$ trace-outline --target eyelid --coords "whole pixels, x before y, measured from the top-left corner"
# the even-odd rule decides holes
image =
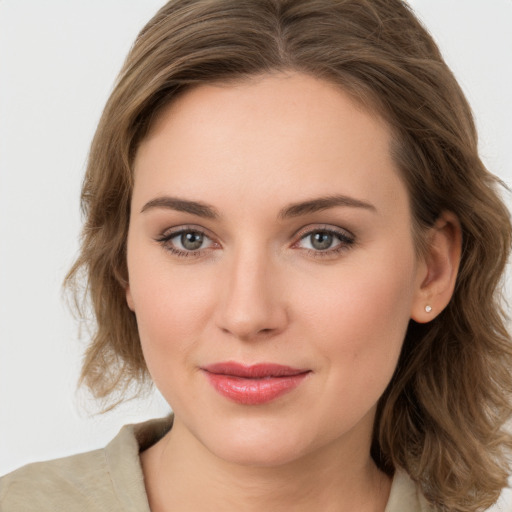
[[[349,239],[355,242],[355,235],[345,228],[340,227],[328,224],[313,224],[301,228],[293,234],[293,238],[300,240],[306,236],[316,232],[327,232],[332,234],[337,235],[345,239]]]
[[[337,256],[341,253],[349,250],[356,244],[356,237],[349,231],[347,229],[336,226],[323,224],[324,225],[309,225],[302,228],[294,234],[294,241],[291,247],[294,248],[299,249],[314,257],[332,258]],[[319,233],[320,232],[327,233],[333,235],[338,238],[339,242],[334,247],[323,250],[318,250],[305,247],[299,247],[299,244],[305,239],[315,233]]]
[[[214,240],[216,237],[207,229],[201,226],[192,224],[185,224],[169,227],[163,230],[160,235],[157,236],[157,240],[169,239],[175,236],[184,232],[196,232],[201,234],[210,239]]]
[[[292,248],[300,249],[314,256],[324,257],[333,256],[343,251],[349,250],[356,242],[356,236],[345,228],[328,224],[313,224],[302,227],[292,235],[294,241],[291,245]],[[216,236],[211,234],[209,230],[201,226],[190,224],[185,224],[167,228],[158,236],[155,239],[165,250],[180,257],[188,257],[193,256],[198,257],[210,253],[213,248],[215,250],[223,247]],[[200,234],[212,242],[210,246],[193,250],[182,249],[169,242],[174,238],[186,232],[195,232]],[[322,250],[300,247],[298,246],[302,240],[311,235],[319,232],[328,233],[337,237],[339,242],[334,247]]]
[[[188,225],[180,225],[165,229],[160,235],[155,238],[155,241],[159,243],[167,251],[180,257],[200,256],[211,250],[220,248],[220,244],[216,239],[216,237],[210,234],[210,231],[201,226],[186,224]],[[211,241],[211,246],[204,248],[200,248],[196,250],[184,250],[169,243],[174,238],[186,232],[194,232],[200,234]]]

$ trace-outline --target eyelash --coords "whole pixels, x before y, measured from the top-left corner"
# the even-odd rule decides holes
[[[318,233],[331,235],[340,242],[333,248],[329,248],[325,250],[319,250],[303,248],[310,256],[320,258],[335,257],[341,253],[349,250],[356,242],[354,235],[345,230],[338,230],[331,227],[324,226],[320,226],[313,229],[307,228],[299,232],[296,236],[300,239],[292,245],[292,247],[297,246],[302,241]]]
[[[318,233],[330,235],[337,239],[339,243],[333,248],[328,248],[325,250],[318,250],[306,248],[301,248],[311,256],[319,258],[334,257],[343,252],[347,251],[354,245],[356,241],[354,236],[345,230],[337,230],[330,227],[320,227],[312,229],[304,229],[293,236],[300,238],[291,245],[297,248],[297,244]],[[162,245],[164,249],[177,256],[182,258],[193,257],[198,257],[204,254],[205,249],[189,250],[183,250],[176,247],[170,243],[172,239],[187,233],[191,233],[199,235],[211,241],[214,246],[218,245],[207,235],[205,231],[199,228],[190,226],[184,226],[170,232],[165,232],[155,240]]]
[[[170,243],[172,239],[187,233],[193,233],[204,237],[209,240],[212,240],[203,230],[195,227],[188,226],[184,226],[170,232],[166,231],[160,237],[156,238],[156,241],[161,244],[164,249],[177,256],[182,258],[191,257],[197,257],[202,255],[205,249],[191,250],[181,250]]]

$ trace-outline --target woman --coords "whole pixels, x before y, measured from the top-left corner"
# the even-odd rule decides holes
[[[151,378],[175,412],[172,418],[126,429],[104,450],[20,469],[2,480],[0,503],[5,510],[206,510],[479,510],[492,504],[506,484],[510,437],[503,427],[510,418],[510,341],[499,305],[498,287],[510,246],[510,218],[495,189],[497,182],[478,159],[474,126],[467,102],[429,35],[401,1],[182,0],[168,3],[140,33],[106,107],[93,142],[82,198],[87,217],[81,255],[69,275],[70,286],[85,271],[98,326],[84,362],[83,379],[99,399]]]

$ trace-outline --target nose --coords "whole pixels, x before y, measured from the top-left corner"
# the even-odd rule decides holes
[[[226,264],[225,272],[221,274],[221,287],[216,314],[216,322],[218,327],[225,332],[241,340],[252,340],[272,337],[282,332],[288,324],[288,313],[284,295],[284,291],[280,285],[280,272],[277,265],[272,263],[264,251],[257,252],[248,250],[244,251],[240,250]]]

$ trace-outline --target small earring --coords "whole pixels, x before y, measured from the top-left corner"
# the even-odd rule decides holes
[[[430,313],[432,310],[432,306],[430,305],[426,305],[425,307],[425,311],[428,313]]]

